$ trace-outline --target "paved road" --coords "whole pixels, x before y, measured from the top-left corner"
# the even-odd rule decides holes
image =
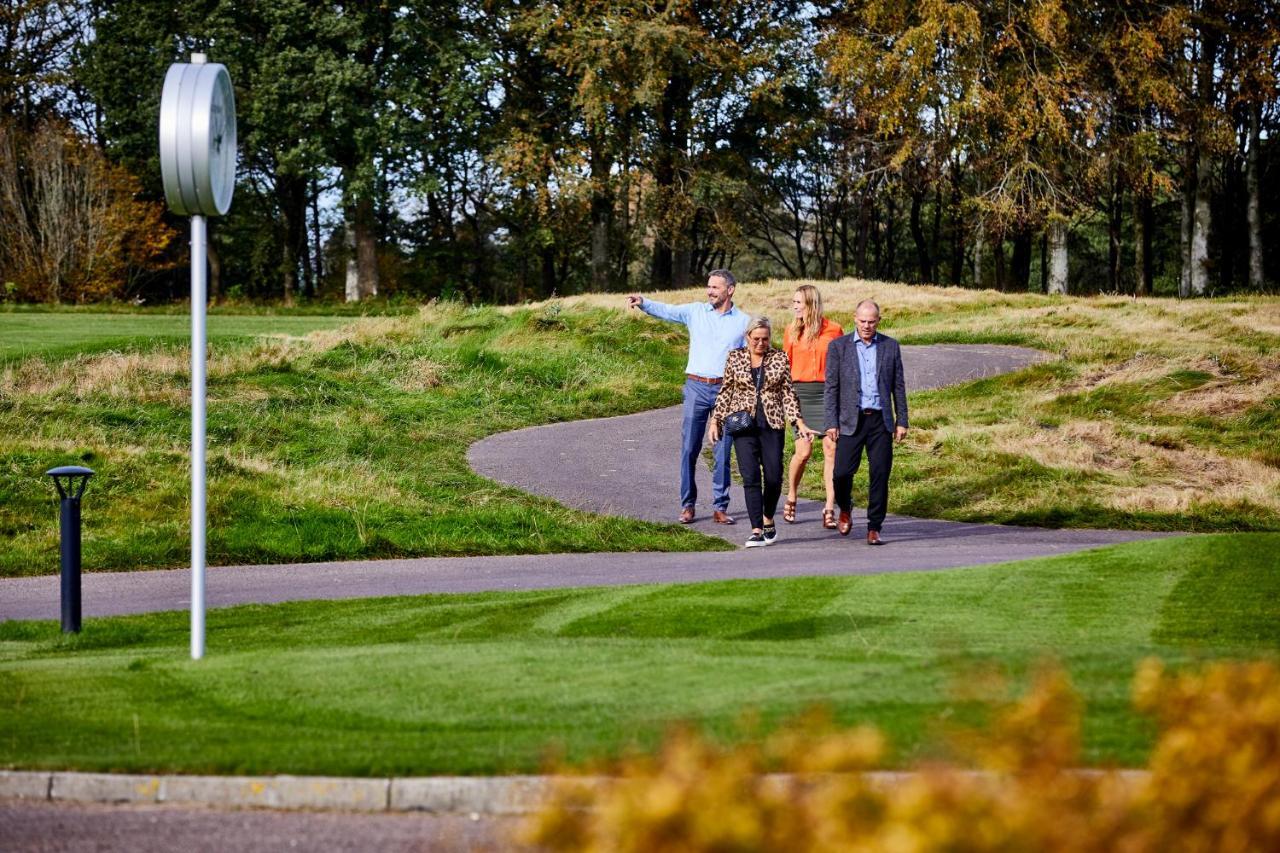
[[[883,529],[888,546],[868,549],[855,535],[846,539],[820,527],[821,503],[800,501],[797,525],[780,524],[778,544],[765,550],[707,553],[618,553],[410,559],[210,568],[207,578],[207,606],[361,597],[833,574],[862,574],[943,569],[1051,555],[1152,536],[1132,531],[1056,530],[934,521],[890,515]],[[470,448],[468,460],[481,474],[584,510],[668,522],[678,510],[676,464],[680,411],[675,407],[623,417],[549,425],[488,437]],[[85,617],[189,608],[189,570],[86,574],[82,584]],[[903,348],[909,388],[917,390],[1014,370],[1045,358],[1042,353],[1014,347],[949,345]],[[50,619],[59,617],[59,582],[54,576],[0,580],[0,619]],[[747,536],[746,524],[723,527],[703,518],[694,527],[737,543]],[[709,477],[701,471],[700,493],[710,495]],[[732,507],[743,507],[741,487],[735,487]]]
[[[194,806],[79,803],[0,799],[0,849],[9,853],[48,853],[66,851],[127,851],[131,853],[269,851],[498,851],[518,849],[512,839],[520,820],[493,816],[439,815],[416,813],[364,814],[345,812],[312,812],[222,809]]]
[[[675,522],[680,510],[678,456],[681,410],[677,407],[614,418],[552,424],[495,435],[475,443],[467,453],[472,468],[482,475],[583,510],[663,522]],[[938,345],[902,347],[908,392],[924,390],[1017,370],[1048,358],[1039,351],[1013,346]],[[697,478],[701,518],[693,525],[703,533],[722,536],[738,545],[750,533],[740,525],[728,527],[710,521],[710,472],[702,467]],[[789,540],[831,537],[820,526],[822,504],[800,501],[797,526],[780,525],[779,532]],[[735,468],[730,507],[745,519],[745,504]],[[916,522],[908,535],[918,539],[923,528]],[[891,516],[885,532],[887,538],[899,520]],[[811,464],[821,464],[820,450]]]

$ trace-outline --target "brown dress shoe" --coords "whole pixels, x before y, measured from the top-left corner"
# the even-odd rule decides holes
[[[713,519],[716,523],[730,525],[735,524],[735,519],[724,511],[718,510],[713,511]]]
[[[840,511],[837,529],[842,536],[846,536],[851,532],[852,523],[850,513],[846,511]]]
[[[679,523],[686,524],[692,523],[695,519],[695,512],[693,507],[684,507],[681,512],[679,518]]]
[[[867,534],[867,544],[873,546],[878,546],[884,544],[883,540],[882,540],[878,531],[870,530]]]

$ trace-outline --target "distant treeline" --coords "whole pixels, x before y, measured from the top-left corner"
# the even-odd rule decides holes
[[[216,297],[263,299],[450,296],[501,303],[583,291],[682,287],[725,265],[748,277],[868,277],[1024,290],[1189,295],[1274,288],[1280,266],[1280,192],[1276,192],[1280,0],[869,0],[841,3],[752,0],[476,0],[312,3],[301,0],[37,1],[0,5],[0,301],[179,300],[187,291],[185,222],[164,212],[156,139],[161,86],[167,66],[197,50],[227,66],[236,88],[241,166],[232,213],[211,223],[211,289]]]

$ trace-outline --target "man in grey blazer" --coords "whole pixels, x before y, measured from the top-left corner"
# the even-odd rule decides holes
[[[865,447],[870,478],[867,514],[867,544],[883,545],[880,532],[886,513],[894,440],[902,441],[907,434],[908,424],[904,371],[898,341],[876,332],[880,317],[880,307],[870,299],[858,303],[855,315],[855,333],[842,336],[831,342],[827,352],[824,397],[826,423],[831,426],[826,435],[837,442],[833,476],[835,499],[840,510],[837,530],[847,536],[851,529],[852,482]]]

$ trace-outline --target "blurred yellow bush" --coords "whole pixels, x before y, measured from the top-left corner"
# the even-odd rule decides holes
[[[931,766],[903,775],[867,773],[881,762],[887,745],[878,731],[866,727],[841,731],[814,714],[759,742],[722,749],[686,728],[671,734],[657,756],[628,758],[614,768],[608,785],[564,782],[548,806],[527,823],[523,840],[549,850],[600,851],[997,851],[1280,851],[1280,670],[1271,662],[1217,664],[1196,672],[1169,676],[1156,661],[1142,663],[1133,685],[1136,706],[1157,719],[1161,731],[1146,773],[1081,770],[1079,764],[1080,703],[1063,672],[1043,671],[1025,697],[997,711],[988,731],[964,741],[977,769]]]

